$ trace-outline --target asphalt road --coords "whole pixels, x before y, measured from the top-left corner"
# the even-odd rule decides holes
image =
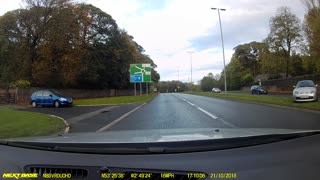
[[[184,128],[260,128],[274,128],[297,129],[320,129],[320,112],[311,112],[281,108],[264,105],[227,100],[193,95],[175,93],[161,94],[160,95],[136,111],[107,130],[132,130],[155,129]]]
[[[95,132],[101,128],[111,123],[115,120],[119,118],[123,115],[137,107],[141,105],[141,103],[135,103],[131,104],[122,105],[114,106],[80,106],[68,107],[56,108],[52,107],[26,108],[18,108],[18,110],[24,111],[44,113],[45,114],[58,116],[62,118],[67,121],[70,126],[70,133],[87,132]]]
[[[70,125],[70,133],[83,132],[94,132],[116,130],[134,130],[157,129],[188,128],[273,128],[296,129],[320,129],[320,112],[311,112],[275,107],[264,105],[227,100],[186,94],[174,93],[165,93],[159,95],[151,101],[142,106],[142,103],[113,106],[91,106],[56,108],[51,107],[43,108],[23,108],[19,110],[38,112],[58,116],[64,118]],[[127,113],[132,111],[132,114]]]

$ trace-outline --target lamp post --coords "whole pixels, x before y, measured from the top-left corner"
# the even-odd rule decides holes
[[[223,55],[224,71],[224,87],[225,85],[224,91],[226,95],[227,92],[227,88],[226,75],[225,60],[224,44],[222,29],[221,20],[220,14],[220,10],[222,11],[226,11],[226,9],[216,8],[210,8],[213,10],[218,10],[219,21],[220,27],[221,40],[222,44]]]
[[[178,69],[178,81],[177,85],[178,87],[177,86],[178,91],[177,89],[178,93],[180,88],[179,77],[179,66],[177,67]]]
[[[191,88],[191,92],[192,90],[192,53],[195,53],[191,51],[187,52],[190,54],[190,61],[191,67],[190,65],[191,69],[191,82],[190,80]]]

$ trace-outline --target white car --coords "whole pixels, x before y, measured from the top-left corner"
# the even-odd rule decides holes
[[[214,88],[213,87],[212,92],[216,93],[220,93],[222,91],[218,88]]]
[[[317,86],[319,85],[315,85],[313,81],[311,80],[302,80],[304,81],[299,81],[296,86],[293,87],[295,88],[293,91],[293,99],[295,102],[302,101],[300,102],[312,101],[316,101],[318,100],[317,91]]]

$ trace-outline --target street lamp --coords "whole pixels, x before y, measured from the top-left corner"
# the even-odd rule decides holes
[[[187,52],[190,54],[190,58],[191,68],[191,82],[190,80],[191,84],[191,92],[192,90],[192,53],[195,53],[191,51]]]
[[[179,77],[179,66],[177,67],[178,69],[178,84],[177,82],[178,86],[177,89],[179,90],[177,90],[179,93],[180,85],[179,80],[180,82]]]
[[[222,11],[226,11],[226,9],[218,8],[210,8],[213,10],[218,10],[219,21],[220,27],[221,38],[222,46],[223,54],[224,70],[224,81],[225,91],[225,95],[227,92],[227,88],[226,75],[225,60],[224,45],[222,30],[221,19],[220,14],[220,10]]]

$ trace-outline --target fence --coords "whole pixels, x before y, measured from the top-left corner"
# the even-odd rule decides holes
[[[12,93],[0,93],[0,104],[16,103],[16,94]]]
[[[99,90],[77,89],[54,89],[56,90],[62,94],[66,96],[70,96],[74,98],[74,99],[95,98],[107,97],[118,96],[125,96],[134,95],[134,90],[119,90],[113,89],[103,90]],[[33,92],[40,89],[47,89],[45,88],[41,88],[31,87],[33,88],[23,89],[0,89],[0,103],[19,103],[24,104],[28,103]],[[10,99],[6,96],[10,93]],[[144,95],[145,94],[145,90],[143,90]],[[136,92],[139,93],[139,91]]]
[[[320,85],[320,75],[306,75],[304,76],[299,76],[290,78],[273,80],[269,80],[263,81],[261,82],[263,86],[272,91],[292,91],[294,85],[296,85],[298,81],[305,80],[313,80],[315,83],[316,84]]]

